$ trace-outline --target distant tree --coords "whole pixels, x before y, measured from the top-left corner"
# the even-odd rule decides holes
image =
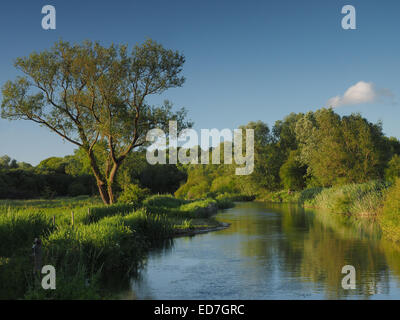
[[[100,195],[105,204],[112,204],[115,200],[113,188],[117,173],[123,162],[131,151],[146,144],[145,138],[148,130],[157,127],[166,130],[169,120],[177,120],[179,130],[192,124],[185,120],[186,113],[184,109],[173,113],[171,104],[167,103],[160,107],[150,107],[146,101],[148,95],[159,94],[170,88],[182,86],[184,78],[180,75],[185,58],[179,53],[169,50],[149,39],[144,44],[135,46],[129,55],[125,45],[113,45],[106,47],[87,41],[81,44],[72,45],[63,41],[56,43],[52,49],[39,53],[33,52],[29,57],[17,58],[15,65],[24,75],[13,81],[6,82],[2,89],[2,117],[11,120],[30,120],[48,128],[85,151],[91,170],[95,177]],[[100,143],[106,144],[107,157],[104,171],[95,154],[95,147]]]
[[[267,124],[261,121],[250,122],[246,125],[238,127],[244,129],[253,129],[255,138],[254,145],[254,170],[250,177],[253,184],[272,190],[279,188],[279,168],[283,161],[281,151],[273,140],[273,137]],[[242,180],[246,180],[245,176]]]
[[[388,160],[388,144],[383,134],[381,124],[372,124],[358,114],[353,114],[342,118],[331,109],[322,109],[304,115],[296,124],[296,133],[299,144],[301,161],[308,166],[308,174],[322,186],[329,186],[340,183],[359,183],[383,177],[384,169]]]
[[[17,164],[19,169],[26,170],[31,169],[34,167],[30,164],[25,162],[18,162]]]
[[[6,169],[16,169],[19,167],[17,162],[15,159],[11,159],[8,155],[3,155],[5,156],[0,157],[0,170],[1,168]]]
[[[9,168],[10,162],[11,162],[11,158],[7,155],[3,155],[5,156],[0,157],[0,168]]]
[[[283,119],[276,121],[272,129],[273,136],[275,141],[278,145],[281,150],[288,156],[291,151],[298,149],[298,144],[296,136],[296,125],[298,120],[305,115],[301,113],[297,114],[295,113],[291,113]]]
[[[47,170],[53,171],[59,173],[65,173],[65,168],[67,164],[66,160],[64,158],[58,157],[50,157],[40,162],[38,166],[37,167],[38,169]]]

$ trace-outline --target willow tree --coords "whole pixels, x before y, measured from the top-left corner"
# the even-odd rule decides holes
[[[147,102],[147,96],[161,93],[170,88],[179,87],[185,82],[181,74],[184,57],[178,52],[167,49],[150,39],[141,45],[136,45],[129,54],[127,45],[112,45],[108,47],[88,41],[75,45],[62,41],[58,42],[50,49],[39,53],[35,52],[26,57],[16,59],[15,66],[23,74],[13,81],[8,81],[2,88],[2,117],[11,120],[23,119],[32,121],[48,128],[66,140],[83,149],[89,160],[91,169],[95,177],[101,198],[105,204],[112,204],[115,200],[113,188],[117,173],[123,161],[132,150],[146,144],[145,138],[148,130],[157,127],[165,130],[169,120],[176,120],[180,129],[192,125],[185,120],[186,114],[184,108],[174,113],[169,102],[159,107],[150,106]],[[105,163],[96,156],[95,148],[106,149]]]

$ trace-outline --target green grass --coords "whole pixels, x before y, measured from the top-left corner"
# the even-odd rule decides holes
[[[11,207],[14,208],[30,209],[37,208],[48,209],[52,208],[63,209],[70,209],[78,207],[98,206],[103,204],[99,197],[81,196],[77,197],[63,197],[52,199],[44,199],[22,200],[0,200],[0,211],[5,208]]]
[[[373,181],[363,184],[352,184],[323,189],[313,197],[310,197],[304,201],[304,205],[328,210],[332,212],[354,216],[372,216],[377,215],[383,204],[383,200],[389,184],[379,181]]]
[[[216,213],[217,209],[231,207],[233,204],[229,199],[221,199],[217,200],[213,199],[191,200],[185,200],[174,198],[173,196],[163,195],[161,196],[157,195],[148,198],[143,203],[143,207],[151,213],[160,214],[165,214],[170,217],[181,218],[201,218],[208,217]]]
[[[38,213],[24,212],[18,211],[14,211],[9,208],[7,211],[0,214],[0,257],[9,257],[16,253],[21,248],[30,247],[35,237],[42,237],[51,231],[51,225],[43,213]]]
[[[259,201],[273,202],[276,203],[298,203],[301,197],[301,192],[289,192],[286,190],[283,190],[274,192],[268,191],[259,192],[261,193],[255,198]]]
[[[383,204],[383,200],[386,192],[389,187],[389,183],[378,181],[369,181],[371,182],[360,184],[351,184],[339,186],[335,186],[330,188],[311,188],[300,191],[290,192],[286,191],[270,192],[262,192],[257,198],[257,200],[270,202],[287,203],[296,203],[308,207],[312,207],[327,210],[334,213],[343,214],[354,216],[372,216],[377,215]]]
[[[379,222],[382,228],[384,235],[389,239],[397,243],[400,243],[400,179],[398,178],[392,188],[387,193],[385,198],[383,207],[382,212],[379,216]]]
[[[141,267],[149,249],[167,239],[186,231],[218,225],[217,221],[209,218],[220,208],[233,206],[232,200],[224,198],[190,201],[177,199],[167,195],[150,197],[144,201],[143,208],[135,210],[132,205],[120,204],[109,206],[102,205],[99,200],[86,197],[54,199],[50,200],[0,201],[0,208],[0,278],[4,290],[0,290],[0,297],[39,299],[43,298],[54,299],[64,298],[73,299],[97,298],[103,296],[95,279],[111,272],[123,275],[134,273]],[[25,277],[31,273],[32,263],[30,255],[33,239],[37,237],[41,238],[43,243],[43,264],[50,264],[56,267],[60,290],[52,294],[43,292],[31,277]],[[72,211],[75,219],[72,226]],[[87,285],[88,278],[92,284]],[[55,226],[52,222],[55,217]]]

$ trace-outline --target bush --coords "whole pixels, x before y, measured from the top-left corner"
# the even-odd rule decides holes
[[[289,156],[286,162],[281,166],[279,174],[282,183],[287,190],[298,190],[296,191],[302,190],[305,186],[305,176],[307,172],[306,166],[302,165],[297,159],[298,155],[296,151],[292,151]]]
[[[211,192],[220,193],[237,193],[240,191],[236,188],[235,184],[234,177],[230,176],[222,176],[214,179],[212,182],[210,190]]]
[[[220,195],[216,197],[217,205],[218,209],[226,209],[234,207],[234,203],[232,199],[228,196],[224,195]]]
[[[197,199],[204,198],[209,190],[209,184],[205,181],[193,186],[191,186],[186,195],[186,198],[189,199]]]
[[[150,190],[146,188],[141,189],[138,185],[134,184],[129,184],[123,191],[118,200],[120,202],[130,204],[134,206],[135,208],[139,208],[142,204],[143,200],[145,200],[147,196],[151,195],[150,194]]]

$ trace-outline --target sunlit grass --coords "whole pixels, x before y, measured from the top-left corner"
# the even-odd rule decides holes
[[[186,231],[218,225],[217,221],[211,221],[210,216],[215,213],[217,208],[227,206],[231,203],[225,199],[208,199],[193,201],[181,200],[168,196],[153,196],[144,201],[144,207],[137,210],[131,205],[117,203],[110,206],[104,206],[98,198],[82,197],[45,200],[1,200],[0,205],[0,240],[1,244],[0,255],[0,268],[4,275],[14,272],[19,281],[9,282],[8,277],[2,278],[4,288],[14,288],[15,297],[19,297],[26,290],[26,298],[51,298],[74,297],[73,291],[77,290],[76,297],[88,298],[92,297],[97,298],[99,293],[97,287],[90,286],[86,288],[83,280],[96,278],[95,275],[116,271],[122,275],[137,271],[141,266],[150,247],[160,242]],[[57,294],[50,295],[32,287],[31,280],[25,278],[26,268],[31,269],[29,261],[24,268],[14,268],[18,261],[31,260],[30,254],[33,240],[37,237],[43,241],[43,263],[54,265],[60,273],[65,288]]]

